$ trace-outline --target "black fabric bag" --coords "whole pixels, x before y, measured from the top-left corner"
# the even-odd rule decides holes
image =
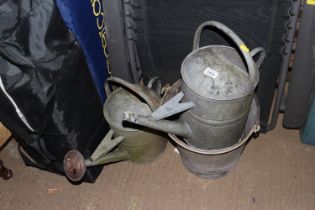
[[[78,149],[85,157],[89,157],[108,130],[102,111],[102,106],[87,66],[82,50],[71,33],[64,24],[56,7],[54,1],[1,1],[0,8],[0,120],[13,134],[21,147],[22,156],[26,164],[63,175],[62,161],[66,152],[72,149]],[[95,181],[102,168],[98,167],[88,168],[84,181],[89,182]]]

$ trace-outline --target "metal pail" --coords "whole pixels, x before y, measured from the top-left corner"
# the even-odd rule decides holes
[[[176,143],[183,163],[186,168],[191,172],[201,177],[212,179],[221,177],[225,175],[235,166],[238,161],[247,141],[249,140],[252,134],[259,131],[259,107],[256,99],[252,101],[251,108],[247,120],[245,128],[243,135],[239,141],[233,145],[225,148],[209,150],[199,149],[193,146],[187,144],[176,136],[172,134],[168,134],[175,143]]]

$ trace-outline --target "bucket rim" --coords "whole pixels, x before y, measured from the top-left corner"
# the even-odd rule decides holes
[[[181,140],[174,134],[172,134],[168,133],[169,137],[179,146],[185,149],[198,154],[207,155],[215,155],[227,153],[232,151],[238,148],[248,141],[252,135],[254,133],[258,132],[260,129],[259,115],[260,111],[257,99],[258,98],[254,97],[253,102],[257,109],[255,114],[256,116],[255,122],[247,134],[245,132],[245,138],[243,135],[238,142],[228,147],[219,149],[209,149],[211,150],[202,149],[186,144],[185,142]]]

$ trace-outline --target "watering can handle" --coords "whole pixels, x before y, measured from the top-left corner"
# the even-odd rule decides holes
[[[250,51],[250,55],[254,58],[254,56],[258,55],[256,54],[260,54],[260,55],[257,60],[256,63],[258,69],[259,69],[263,61],[266,56],[266,52],[265,52],[264,48],[260,47],[257,47]]]
[[[152,110],[154,110],[156,107],[155,103],[150,99],[147,94],[145,94],[141,88],[126,81],[116,77],[109,77],[105,82],[105,87],[106,95],[108,96],[111,92],[110,88],[109,87],[109,82],[111,82],[116,83],[125,88],[126,88],[131,91],[142,99],[149,105]]]
[[[193,46],[193,50],[197,50],[200,46],[200,40],[201,34],[203,30],[206,26],[210,26],[215,28],[221,31],[229,37],[238,47],[246,62],[248,70],[250,82],[253,88],[257,85],[258,81],[258,73],[255,68],[255,64],[248,48],[245,44],[233,31],[223,24],[216,21],[208,21],[203,23],[197,28],[197,29],[194,36]]]
[[[154,90],[157,94],[157,95],[161,95],[161,91],[162,87],[161,81],[159,80],[157,76],[155,77],[154,77],[151,79],[149,81],[147,85],[147,89],[148,88],[153,90],[153,87],[154,83],[156,83],[156,90]]]

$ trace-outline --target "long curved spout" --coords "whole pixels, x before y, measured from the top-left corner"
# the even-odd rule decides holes
[[[191,138],[192,136],[189,126],[183,123],[165,120],[155,120],[150,116],[144,116],[136,114],[132,112],[124,112],[124,120],[132,123],[140,125],[157,130],[164,132],[181,136],[187,138]]]

